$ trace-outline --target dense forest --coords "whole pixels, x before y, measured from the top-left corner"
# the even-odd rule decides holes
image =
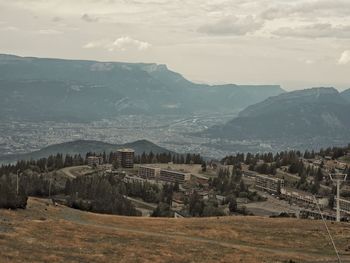
[[[131,216],[136,216],[140,214],[129,200],[124,197],[126,193],[126,187],[124,186],[122,181],[118,180],[112,175],[109,176],[96,174],[92,176],[84,176],[71,180],[67,180],[65,188],[65,194],[69,196],[68,205],[75,208],[87,211],[110,214],[115,214]]]

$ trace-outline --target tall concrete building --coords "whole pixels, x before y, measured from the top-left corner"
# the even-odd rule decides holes
[[[133,149],[121,149],[117,150],[117,162],[119,167],[124,168],[133,168],[134,166],[134,153],[135,153]]]

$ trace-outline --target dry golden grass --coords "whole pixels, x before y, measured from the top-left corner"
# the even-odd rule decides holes
[[[287,262],[291,259],[297,262],[337,262],[328,240],[322,222],[316,221],[289,219],[273,219],[254,217],[201,218],[187,219],[134,218],[87,213],[63,207],[47,206],[44,200],[30,198],[28,209],[15,211],[0,210],[0,262],[154,262]],[[339,248],[344,262],[350,262],[350,253],[345,250],[350,250],[350,225],[345,223],[337,224],[328,224]]]

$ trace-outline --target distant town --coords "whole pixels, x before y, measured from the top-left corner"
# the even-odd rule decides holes
[[[123,169],[114,171],[104,165],[102,157],[92,156],[88,157],[89,166],[106,173],[124,174],[123,181],[128,182],[149,183],[158,185],[171,184],[178,184],[179,190],[171,201],[171,209],[176,217],[184,217],[190,215],[186,209],[186,198],[195,192],[204,200],[215,200],[223,210],[225,215],[230,215],[229,202],[225,202],[229,196],[224,195],[213,185],[213,181],[226,175],[233,174],[235,169],[240,165],[241,179],[241,185],[245,191],[240,192],[236,198],[237,206],[247,214],[276,216],[281,215],[302,218],[320,219],[321,217],[318,207],[322,210],[322,216],[330,220],[336,220],[337,193],[333,185],[339,177],[342,192],[345,197],[339,197],[340,218],[338,220],[350,221],[350,187],[342,183],[347,181],[350,170],[350,149],[344,150],[338,158],[334,158],[335,152],[328,150],[327,155],[306,152],[304,156],[300,156],[298,160],[300,167],[304,167],[308,171],[315,171],[320,174],[318,183],[315,178],[308,176],[305,180],[318,189],[308,189],[302,190],[294,184],[302,179],[299,174],[291,172],[291,165],[275,167],[271,174],[264,172],[264,174],[254,171],[264,166],[275,165],[275,161],[270,163],[258,158],[255,168],[243,162],[238,164],[229,164],[229,158],[222,162],[213,162],[198,164],[176,164],[172,162],[160,164],[156,163],[150,164],[133,164],[132,150],[125,149],[118,152],[120,156],[118,166]],[[261,197],[258,202],[247,197],[253,192]]]
[[[164,217],[177,217],[245,215],[254,215],[272,217],[288,217],[350,221],[350,188],[348,183],[350,178],[350,146],[329,148],[317,152],[309,152],[287,151],[278,153],[250,154],[241,154],[229,155],[219,161],[204,159],[200,154],[152,153],[135,154],[135,150],[124,148],[108,153],[88,153],[84,156],[59,154],[38,160],[20,161],[14,165],[2,165],[1,174],[10,176],[4,182],[7,190],[1,193],[13,196],[10,203],[3,202],[1,207],[26,207],[26,196],[35,196],[48,197],[57,202],[77,209],[112,214]]]
[[[0,154],[2,155],[26,153],[39,150],[49,145],[82,139],[87,140],[94,140],[112,143],[120,143],[131,142],[141,138],[145,138],[156,143],[161,146],[171,149],[176,152],[201,152],[205,156],[223,156],[229,153],[229,151],[225,151],[206,145],[211,142],[216,143],[217,140],[211,140],[207,138],[202,138],[190,134],[203,130],[212,125],[223,123],[233,117],[231,115],[208,115],[188,116],[188,117],[161,115],[157,116],[121,115],[115,120],[104,120],[86,123],[52,122],[48,121],[38,122],[28,122],[22,121],[0,122]]]

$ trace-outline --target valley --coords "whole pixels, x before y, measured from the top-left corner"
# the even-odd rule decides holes
[[[123,144],[141,139],[146,139],[175,152],[200,152],[207,156],[223,156],[229,152],[205,146],[205,143],[211,143],[210,139],[197,137],[194,133],[201,131],[212,125],[225,123],[234,116],[231,114],[224,115],[220,114],[205,114],[192,116],[173,116],[163,115],[151,116],[129,115],[121,115],[112,120],[103,120],[94,122],[84,123],[52,122],[53,121],[37,122],[24,122],[16,121],[0,123],[0,156],[11,154],[20,154],[27,153],[39,150],[50,145],[77,140],[93,140],[115,144]]]

